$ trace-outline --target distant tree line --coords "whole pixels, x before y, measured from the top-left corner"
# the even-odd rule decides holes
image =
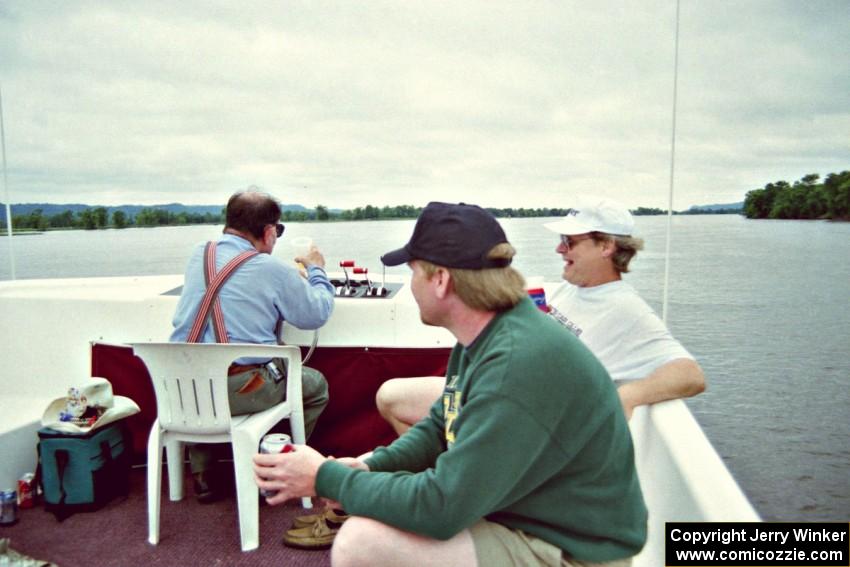
[[[343,210],[337,213],[329,212],[326,207],[320,205],[316,207],[317,213],[315,217],[319,220],[332,220],[336,219],[345,221],[358,220],[403,219],[413,219],[418,217],[423,208],[410,205],[389,206],[379,207],[368,205],[351,209]],[[557,216],[566,214],[566,209],[542,208],[531,209],[527,208],[487,208],[495,217],[512,218],[550,216]]]
[[[183,212],[175,213],[161,208],[146,208],[132,216],[121,210],[115,210],[110,214],[106,207],[98,206],[75,212],[69,210],[53,215],[45,215],[42,209],[34,209],[27,215],[13,215],[13,225],[16,230],[84,229],[89,230],[112,228],[145,227],[203,224],[223,224],[225,220],[223,208],[220,214]],[[315,221],[344,221],[406,219],[416,219],[423,208],[407,205],[376,207],[371,205],[338,211],[332,211],[320,204],[313,210],[283,210],[281,217],[282,222]],[[560,208],[487,208],[493,215],[500,218],[514,218],[562,216],[567,214],[568,209]],[[636,215],[658,215],[667,214],[664,210],[656,208],[639,207],[631,212]],[[5,228],[5,222],[0,222],[0,227]]]
[[[36,209],[25,215],[13,215],[13,227],[17,230],[34,230],[41,231],[53,229],[84,229],[88,230],[114,228],[165,226],[197,224],[220,224],[224,222],[224,212],[218,215],[209,213],[204,214],[184,212],[175,213],[162,209],[142,209],[138,214],[131,216],[121,210],[114,210],[110,216],[107,209],[101,206],[85,209],[76,213],[70,210],[54,215],[44,215],[42,209]],[[5,222],[0,222],[0,226],[6,227]]]
[[[344,221],[367,220],[414,219],[420,215],[422,207],[406,205],[377,207],[370,205],[348,209],[337,212],[331,211],[324,205],[317,205],[315,211],[284,211],[281,221],[339,220]],[[559,208],[485,208],[495,216],[500,218],[550,217],[566,215],[569,209]],[[639,207],[631,212],[636,215],[656,215],[667,214],[662,209]]]
[[[716,214],[720,215],[731,214],[741,214],[743,210],[739,207],[733,207],[731,208],[693,208],[679,212],[674,212],[674,214],[687,215],[709,215]]]
[[[817,182],[821,177],[817,174],[809,174],[791,184],[785,181],[778,181],[748,192],[744,202],[744,213],[747,218],[760,219],[821,219],[850,220],[850,171],[843,171],[839,173],[830,173],[821,184]]]

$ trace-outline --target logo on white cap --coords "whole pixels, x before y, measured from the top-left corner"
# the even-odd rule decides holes
[[[615,235],[631,235],[634,227],[634,219],[627,207],[616,201],[606,198],[585,197],[580,199],[581,203],[567,211],[566,215],[562,219],[543,225],[548,229],[559,234],[569,235],[599,232]]]

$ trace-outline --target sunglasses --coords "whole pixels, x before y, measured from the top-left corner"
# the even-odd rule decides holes
[[[277,223],[275,226],[277,239],[278,238],[279,238],[283,235],[285,227],[282,223]]]
[[[589,234],[587,235],[572,236],[566,235],[561,235],[561,244],[568,250],[575,247],[579,242],[593,238]]]

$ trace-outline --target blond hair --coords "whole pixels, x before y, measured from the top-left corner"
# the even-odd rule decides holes
[[[511,308],[527,295],[524,278],[516,269],[508,266],[497,268],[473,269],[445,268],[451,276],[454,291],[466,306],[476,310],[501,312]],[[510,260],[516,253],[515,249],[508,243],[501,243],[492,248],[487,255],[487,259],[503,259]],[[426,277],[431,278],[440,266],[424,260],[416,260],[422,267]]]
[[[620,273],[628,273],[630,262],[639,250],[643,250],[644,239],[629,236],[615,235],[599,232],[592,232],[591,236],[595,242],[614,242],[615,246],[615,250],[611,258],[615,269]]]

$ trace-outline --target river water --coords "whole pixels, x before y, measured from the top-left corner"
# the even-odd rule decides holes
[[[708,436],[764,520],[771,521],[848,521],[850,512],[850,224],[815,221],[754,221],[734,215],[673,217],[668,322],[673,333],[695,355],[707,373],[708,391],[687,402]],[[181,273],[195,243],[217,237],[222,227],[194,226],[115,230],[53,232],[13,238],[17,279],[168,274]],[[343,259],[353,259],[379,277],[379,255],[404,243],[412,231],[412,221],[291,223],[274,253],[287,260],[293,256],[287,242],[297,236],[312,236],[324,253],[331,269]],[[559,280],[562,264],[554,249],[558,239],[541,226],[547,219],[502,219],[507,235],[518,251],[515,265],[525,274]],[[636,235],[646,238],[646,249],[638,254],[626,279],[661,313],[667,217],[637,217]],[[0,238],[0,279],[10,279],[8,238]],[[406,272],[401,266],[391,272]]]

